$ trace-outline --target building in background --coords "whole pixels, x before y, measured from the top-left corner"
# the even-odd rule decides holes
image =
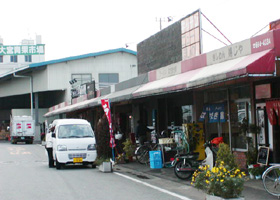
[[[43,122],[41,118],[42,116],[41,112],[46,113],[50,107],[57,105],[61,107],[72,104],[76,104],[87,99],[95,98],[95,89],[103,88],[106,89],[109,85],[127,80],[138,75],[136,52],[128,49],[120,48],[76,56],[30,64],[25,67],[10,71],[4,74],[0,74],[0,121],[4,121],[8,123],[13,110],[22,115],[33,115],[38,131],[39,129],[39,124]],[[40,140],[39,133],[37,130],[35,140]]]
[[[23,39],[20,45],[18,45],[4,44],[4,39],[0,37],[0,74],[3,74],[10,71],[21,68],[22,67],[27,66],[32,63],[42,62],[45,61],[45,44],[42,44],[42,40],[40,35],[36,35],[36,41],[35,41],[31,39]]]

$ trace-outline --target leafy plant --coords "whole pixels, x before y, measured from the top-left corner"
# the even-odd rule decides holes
[[[130,156],[131,158],[134,154],[136,147],[137,146],[133,145],[132,141],[130,139],[126,139],[125,143],[124,141],[123,144],[124,146],[123,151],[124,149],[126,159],[129,159]]]
[[[191,184],[196,188],[202,190],[208,194],[218,196],[224,198],[233,198],[240,197],[241,194],[244,188],[244,183],[246,176],[246,174],[238,169],[233,169],[228,167],[230,166],[225,166],[223,161],[221,161],[217,167],[213,167],[212,169],[209,169],[209,165],[199,168],[200,171],[196,171],[193,175]]]
[[[255,176],[257,176],[262,175],[264,171],[264,167],[262,166],[256,165],[258,166],[256,166],[252,168],[250,168],[248,169],[249,173]]]
[[[258,152],[256,148],[253,146],[253,142],[251,137],[249,137],[247,138],[248,144],[248,150],[249,151],[245,152],[246,158],[247,162],[246,160],[248,166],[252,164],[255,164],[257,161],[257,156]]]
[[[110,158],[100,157],[98,157],[95,162],[96,165],[100,165],[104,162],[110,162]]]
[[[234,155],[232,153],[230,150],[229,145],[225,144],[226,143],[222,143],[219,145],[219,149],[217,153],[217,158],[216,162],[217,164],[215,165],[220,165],[220,163],[224,163],[229,169],[233,169],[237,168],[237,166]]]

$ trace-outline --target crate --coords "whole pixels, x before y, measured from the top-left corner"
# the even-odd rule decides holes
[[[151,151],[149,152],[150,164],[150,168],[155,169],[162,168],[162,156],[161,151]]]
[[[173,144],[174,143],[174,139],[172,138],[160,138],[159,140],[159,144]]]
[[[150,168],[155,169],[161,169],[162,167],[162,161],[160,160],[153,160],[155,161],[150,161]]]

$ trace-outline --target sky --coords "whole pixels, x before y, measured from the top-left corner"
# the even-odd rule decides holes
[[[0,36],[3,40],[4,45],[20,45],[23,39],[35,39],[37,35],[41,35],[43,44],[45,44],[45,61],[50,60],[119,48],[126,48],[137,51],[137,44],[141,42],[160,31],[160,18],[163,29],[198,9],[222,32],[231,43],[235,43],[249,38],[262,29],[263,29],[259,34],[268,31],[268,26],[269,22],[280,19],[280,0],[274,0],[257,1],[249,0],[159,0],[80,0],[10,0],[1,2],[1,17]],[[203,53],[226,46],[204,32],[202,36],[203,38]],[[227,40],[202,16],[202,28],[216,37],[228,44]],[[172,17],[173,21],[168,22],[166,17]]]

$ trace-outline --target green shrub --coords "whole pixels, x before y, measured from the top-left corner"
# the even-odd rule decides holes
[[[227,165],[229,169],[236,169],[237,167],[237,166],[234,155],[232,153],[230,150],[229,145],[225,144],[226,143],[222,143],[219,145],[219,149],[217,153],[217,157],[216,164],[217,166],[220,165],[221,162],[224,162],[224,164],[226,167]]]

